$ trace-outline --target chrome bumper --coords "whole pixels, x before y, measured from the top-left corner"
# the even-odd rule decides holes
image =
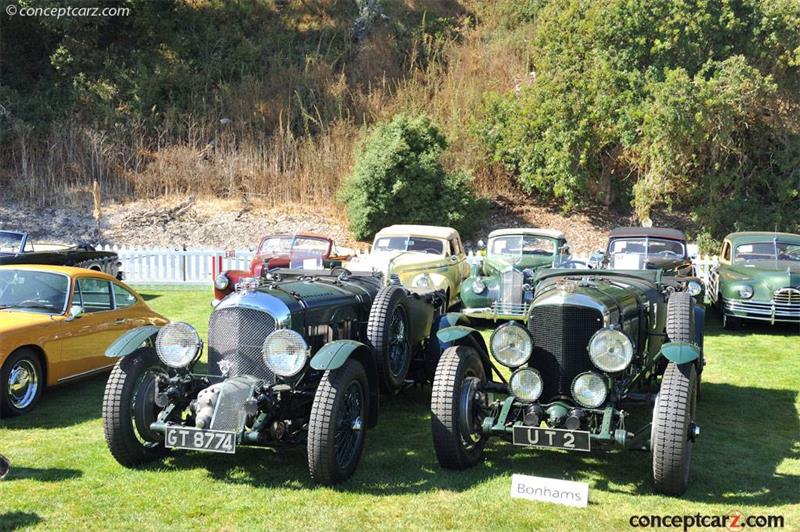
[[[782,322],[796,322],[800,323],[800,303],[792,303],[788,304],[772,302],[763,302],[735,299],[723,299],[723,308],[725,313],[733,316],[756,320],[767,321],[771,323]]]

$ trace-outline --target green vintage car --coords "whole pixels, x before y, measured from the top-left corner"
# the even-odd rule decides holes
[[[489,235],[485,258],[481,264],[473,264],[470,277],[461,284],[460,295],[463,306],[462,313],[468,317],[494,320],[517,320],[526,321],[528,316],[526,310],[533,297],[533,278],[539,269],[554,266],[569,267],[572,262],[569,253],[569,245],[563,233],[553,230],[533,228],[509,228],[492,231]]]
[[[800,324],[800,235],[787,233],[763,232],[739,232],[730,234],[723,241],[718,265],[711,270],[708,282],[708,293],[711,300],[722,313],[724,328],[729,329],[738,327],[744,319],[772,322],[786,322]]]

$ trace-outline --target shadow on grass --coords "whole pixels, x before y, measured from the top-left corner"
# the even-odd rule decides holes
[[[9,512],[0,514],[0,531],[11,531],[41,523],[42,519],[38,514],[26,512]]]
[[[89,378],[45,390],[38,405],[29,413],[18,417],[0,419],[0,427],[12,430],[20,430],[69,427],[90,420],[100,418],[103,394],[108,377],[108,373],[104,372]]]
[[[447,471],[438,466],[433,450],[428,410],[429,390],[416,390],[403,396],[384,399],[380,424],[368,433],[365,452],[353,478],[338,486],[337,490],[375,495],[403,495],[440,490],[463,491],[497,477],[520,473],[590,482],[598,490],[646,495],[655,493],[652,483],[650,453],[634,451],[584,454],[518,448],[497,439],[490,440],[483,463],[464,471]],[[795,405],[797,391],[739,387],[726,384],[706,383],[698,417],[704,433],[695,445],[690,486],[683,499],[708,503],[773,506],[800,503],[800,476],[776,474],[777,467],[787,458],[799,458],[800,423]],[[235,456],[194,453],[175,453],[165,461],[150,465],[151,470],[204,468],[212,478],[229,483],[288,489],[314,489],[308,475],[305,444],[273,448],[240,448]]]
[[[3,484],[20,480],[32,480],[40,482],[58,482],[78,478],[82,476],[83,472],[77,469],[53,468],[16,467],[12,462],[12,466],[7,477],[3,480]]]

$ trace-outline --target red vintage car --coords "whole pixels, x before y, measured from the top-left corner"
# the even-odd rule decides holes
[[[241,270],[230,270],[222,272],[214,279],[214,306],[234,290],[236,285],[242,278],[255,277],[260,277],[265,266],[268,270],[276,268],[302,267],[305,260],[311,259],[320,261],[323,267],[328,268],[339,266],[351,257],[337,248],[331,238],[311,233],[299,233],[295,234],[269,235],[262,238],[255,256],[251,261],[249,271]]]

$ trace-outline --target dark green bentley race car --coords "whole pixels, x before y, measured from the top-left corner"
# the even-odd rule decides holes
[[[259,278],[245,279],[212,310],[208,331],[208,371],[198,371],[195,367],[204,345],[196,331],[187,323],[170,323],[162,328],[144,327],[127,332],[108,349],[107,355],[121,358],[110,374],[103,401],[104,431],[109,450],[118,462],[128,468],[164,456],[171,448],[234,454],[240,445],[268,446],[294,443],[307,445],[309,473],[316,482],[328,485],[345,480],[354,472],[362,453],[366,430],[377,424],[379,391],[394,392],[410,381],[431,381],[441,351],[435,335],[446,300],[445,292],[432,289],[408,289],[398,284],[384,285],[381,275],[288,269],[268,271]]]
[[[684,282],[659,270],[625,271],[599,270],[542,270],[536,277],[535,295],[528,309],[527,327],[511,321],[496,329],[490,340],[491,354],[479,332],[460,324],[439,330],[438,336],[445,348],[436,370],[431,403],[434,447],[441,466],[459,470],[478,463],[489,438],[496,435],[522,447],[541,447],[584,452],[611,448],[650,449],[655,487],[661,493],[681,495],[687,488],[693,444],[700,431],[695,419],[700,373],[703,368],[703,335],[704,307],[696,303]],[[494,365],[493,358],[513,371],[507,380]],[[632,406],[646,413],[638,422],[631,415]]]
[[[473,264],[469,278],[461,283],[460,295],[463,306],[462,313],[469,317],[496,321],[527,320],[527,308],[533,297],[533,279],[538,269],[556,267],[569,267],[572,263],[566,238],[561,232],[547,229],[529,228],[498,229],[489,234],[485,257],[481,264]]]
[[[718,265],[711,270],[708,283],[709,297],[722,314],[724,328],[731,329],[738,327],[742,320],[766,321],[770,323],[783,322],[800,324],[800,235],[785,233],[759,232],[741,232],[730,234],[724,239]]]

